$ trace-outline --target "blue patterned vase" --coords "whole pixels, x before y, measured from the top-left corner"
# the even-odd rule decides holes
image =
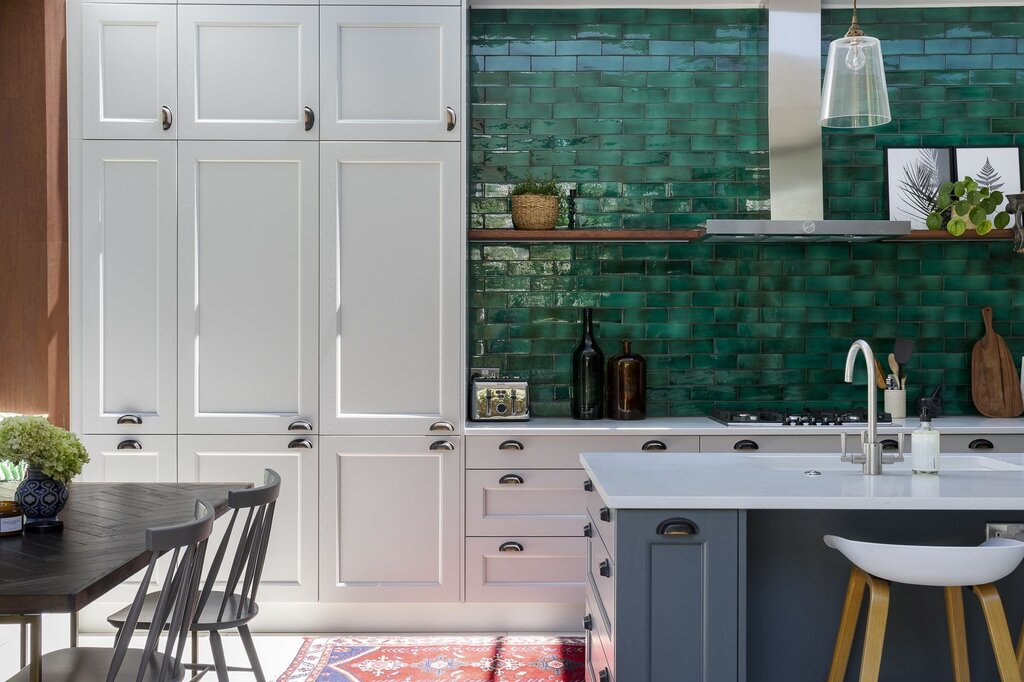
[[[57,481],[43,473],[39,467],[29,467],[26,471],[25,478],[18,486],[15,493],[15,500],[21,508],[25,517],[25,527],[59,527],[63,525],[55,518],[65,505],[68,499],[68,489],[65,483]]]

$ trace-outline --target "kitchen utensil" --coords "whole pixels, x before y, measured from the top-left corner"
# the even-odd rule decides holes
[[[896,338],[894,345],[894,356],[897,363],[902,367],[906,365],[912,355],[914,347],[914,341],[910,339]]]
[[[884,393],[884,410],[889,413],[893,419],[902,419],[906,417],[906,391],[901,389],[887,389]]]
[[[886,389],[885,374],[880,363],[876,357],[875,361],[876,367],[876,384],[879,389]]]
[[[1024,402],[1014,361],[1003,338],[992,330],[992,308],[987,305],[981,310],[987,333],[973,346],[971,367],[972,381],[972,400],[977,410],[985,416],[1006,418],[1019,416],[1024,409]]]
[[[895,376],[900,377],[900,367],[895,358],[894,354],[890,353],[888,356],[888,364],[890,369]]]

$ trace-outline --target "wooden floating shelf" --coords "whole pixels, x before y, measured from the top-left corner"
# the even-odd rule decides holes
[[[489,229],[469,229],[468,240],[472,242],[670,242],[688,242],[697,241],[704,237],[704,231],[684,229],[674,230],[603,230],[585,229],[571,230],[565,229],[543,230]],[[933,241],[982,240],[1013,240],[1013,231],[1009,229],[992,231],[980,236],[970,230],[962,236],[956,237],[945,231],[915,230],[907,235],[885,241]],[[738,241],[734,243],[760,243]]]

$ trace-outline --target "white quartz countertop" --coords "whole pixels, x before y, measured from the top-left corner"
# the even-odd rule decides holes
[[[939,476],[913,475],[908,462],[885,466],[882,476],[864,476],[861,466],[840,462],[837,455],[767,455],[740,453],[706,454],[643,453],[583,453],[580,461],[607,506],[620,509],[850,509],[881,510],[1024,510],[1024,453],[983,456],[942,453]],[[820,475],[806,475],[807,471],[817,471]]]
[[[562,418],[535,418],[526,422],[467,422],[465,429],[467,435],[521,436],[532,435],[743,435],[782,435],[794,434],[817,435],[842,432],[857,433],[864,430],[864,425],[824,426],[819,427],[772,425],[740,426],[727,426],[706,417],[684,417],[680,418],[655,418],[633,421],[600,420],[585,421]],[[950,416],[933,419],[933,426],[942,433],[991,435],[1006,434],[1024,434],[1024,418],[997,419],[965,416]],[[918,427],[918,419],[912,418],[879,425],[879,433],[888,434],[904,432],[908,433]]]

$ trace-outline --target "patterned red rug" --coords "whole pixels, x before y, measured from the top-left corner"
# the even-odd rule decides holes
[[[494,637],[479,636],[345,637],[306,638],[290,667],[278,678],[280,682],[583,682],[585,662],[584,638],[520,636]]]

